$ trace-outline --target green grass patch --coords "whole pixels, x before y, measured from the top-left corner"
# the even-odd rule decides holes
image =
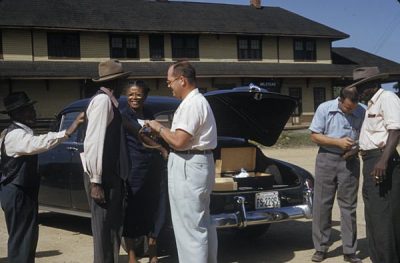
[[[310,131],[308,130],[297,130],[295,131],[283,131],[275,145],[272,147],[281,148],[291,148],[309,146],[315,146],[315,143],[312,142],[310,138]]]

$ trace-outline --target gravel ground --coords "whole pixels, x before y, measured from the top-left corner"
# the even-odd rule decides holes
[[[266,235],[256,239],[240,239],[231,231],[220,231],[219,236],[219,262],[259,263],[264,262],[309,262],[314,251],[311,236],[311,220],[297,220],[290,222],[277,223],[272,225]],[[92,261],[92,242],[90,230],[90,223],[89,219],[43,212],[40,216],[40,235],[35,262],[44,263],[87,263]],[[301,166],[313,173],[314,172],[315,158],[317,151],[317,147],[301,147],[294,149],[276,149],[269,148],[264,151],[268,156],[288,161]],[[335,204],[333,214],[332,245],[328,254],[328,258],[323,262],[343,262],[340,238],[340,217],[337,206]],[[371,262],[368,257],[367,244],[365,233],[365,223],[363,213],[364,205],[359,194],[358,217],[358,254],[366,263]],[[160,241],[161,258],[160,262],[177,262],[176,254],[173,240],[172,231],[167,229]],[[4,217],[0,212],[0,262],[5,262],[7,233],[5,228]],[[127,255],[121,251],[120,262],[127,262]],[[140,262],[148,262],[147,258],[142,258]]]

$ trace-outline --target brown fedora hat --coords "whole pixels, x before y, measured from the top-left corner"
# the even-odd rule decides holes
[[[92,81],[96,82],[109,81],[115,79],[121,78],[125,78],[132,72],[125,72],[123,69],[122,63],[121,63],[117,60],[106,60],[108,61],[100,62],[98,66],[98,71],[99,77],[97,78],[93,78]]]
[[[353,70],[353,80],[356,81],[347,87],[352,87],[360,85],[369,82],[377,80],[382,81],[382,82],[389,77],[390,74],[386,73],[381,73],[378,67],[361,67]]]
[[[35,104],[36,102],[29,99],[29,98],[25,92],[13,92],[6,96],[3,100],[3,101],[5,109],[6,110],[0,111],[0,113],[5,114],[7,114],[13,111],[23,107]]]
[[[353,79],[355,82],[346,87],[355,87],[360,85],[366,83],[373,81],[377,81],[381,83],[384,83],[398,81],[400,80],[400,72],[398,73],[382,73],[380,72],[378,67],[360,67],[362,68],[357,68],[353,70]]]

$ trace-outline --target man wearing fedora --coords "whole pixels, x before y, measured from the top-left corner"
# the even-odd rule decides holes
[[[24,92],[13,92],[4,98],[5,111],[0,112],[10,116],[12,123],[2,133],[0,138],[1,148],[1,168],[0,193],[1,205],[5,215],[5,219],[9,236],[8,243],[8,261],[13,262],[30,263],[35,261],[35,254],[38,238],[38,195],[40,183],[40,178],[37,172],[37,155],[54,147],[68,138],[84,120],[84,114],[79,114],[69,128],[60,132],[50,132],[46,134],[36,136],[31,128],[36,120],[36,113],[33,105],[36,101],[31,101]]]
[[[361,130],[359,142],[361,154],[363,161],[363,194],[367,235],[371,260],[375,263],[400,263],[400,158],[396,150],[400,136],[400,100],[396,94],[381,88],[381,83],[394,79],[391,74],[380,73],[377,67],[356,68],[353,73],[353,78],[356,82],[349,86],[357,87],[362,100],[368,103],[365,118]]]
[[[130,73],[124,71],[121,63],[116,60],[109,60],[99,63],[98,69],[99,77],[92,80],[101,86],[97,93],[91,100],[86,111],[87,121],[87,128],[84,143],[84,151],[82,161],[84,169],[88,176],[85,176],[85,186],[87,193],[92,216],[91,220],[94,248],[94,263],[109,263],[118,262],[119,250],[122,232],[123,214],[123,180],[127,173],[128,168],[125,166],[128,164],[124,146],[125,146],[121,120],[121,116],[118,107],[118,99],[127,77]]]

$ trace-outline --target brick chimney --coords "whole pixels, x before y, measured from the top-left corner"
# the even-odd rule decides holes
[[[250,0],[250,6],[254,7],[255,8],[260,9],[261,7],[261,0]]]

